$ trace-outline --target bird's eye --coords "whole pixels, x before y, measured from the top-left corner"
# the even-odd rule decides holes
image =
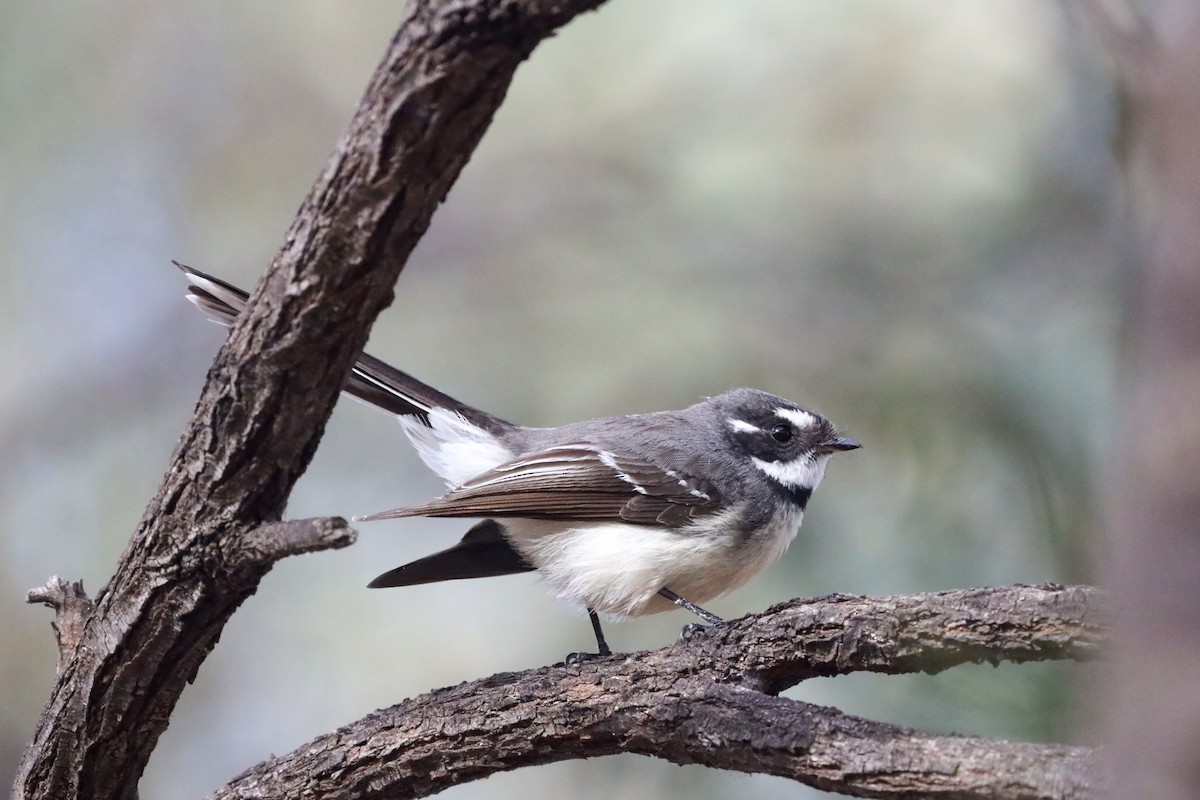
[[[770,433],[775,440],[781,443],[785,443],[791,440],[794,434],[792,426],[780,423],[772,427]]]

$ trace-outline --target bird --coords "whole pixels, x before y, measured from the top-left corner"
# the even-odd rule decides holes
[[[618,620],[684,607],[705,622],[684,627],[685,638],[724,620],[699,605],[741,586],[781,557],[798,532],[805,511],[832,454],[862,447],[819,414],[766,391],[744,388],[729,390],[682,409],[593,419],[554,427],[524,427],[461,402],[364,352],[352,367],[342,388],[346,393],[395,416],[423,462],[447,483],[447,492],[427,502],[356,517],[359,522],[415,517],[479,519],[456,544],[381,574],[369,583],[370,588],[397,587],[536,571],[555,597],[588,614],[599,653],[572,653],[567,662],[612,654],[599,618]],[[187,298],[214,321],[229,327],[247,303],[246,291],[175,261],[188,280]]]

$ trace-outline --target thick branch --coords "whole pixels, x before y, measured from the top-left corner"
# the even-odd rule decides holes
[[[600,0],[414,0],[331,160],[295,216],[284,245],[214,363],[193,420],[182,437],[159,492],[151,502],[61,675],[16,776],[15,798],[117,798],[137,782],[178,697],[216,641],[226,621],[286,548],[260,547],[266,540],[248,533],[281,517],[290,490],[309,462],[350,364],[365,342],[370,324],[390,301],[395,280],[437,206],[472,153],[504,95],[516,68],[542,38]],[[346,530],[312,545],[341,546],[352,540]]]
[[[337,800],[423,796],[501,771],[567,759],[634,751],[673,761],[785,776],[826,789],[873,797],[1072,798],[1087,796],[1095,761],[1088,750],[935,735],[853,717],[835,711],[757,692],[765,677],[847,673],[863,669],[891,672],[943,669],[964,662],[1092,657],[1101,635],[1093,589],[1017,587],[882,598],[840,597],[786,603],[670,648],[503,675],[436,691],[374,714],[246,772],[211,800],[319,797]]]

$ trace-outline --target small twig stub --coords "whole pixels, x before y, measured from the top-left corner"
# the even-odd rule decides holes
[[[92,600],[88,597],[81,581],[68,581],[58,576],[51,576],[45,585],[29,590],[27,597],[28,604],[40,603],[55,609],[55,619],[51,624],[56,636],[58,647],[58,671],[61,671],[74,652],[83,634],[84,627],[94,608]]]

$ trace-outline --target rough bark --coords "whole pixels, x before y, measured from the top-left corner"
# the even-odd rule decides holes
[[[60,674],[70,660],[83,634],[84,626],[92,612],[94,605],[85,592],[82,581],[69,582],[58,576],[52,576],[44,586],[29,590],[27,597],[27,603],[40,603],[55,609],[55,620],[51,623],[58,643],[58,670]]]
[[[1095,590],[1082,587],[1016,587],[877,598],[839,596],[789,602],[664,649],[495,676],[430,693],[375,713],[246,772],[209,800],[319,797],[334,800],[420,797],[501,771],[560,760],[630,752],[656,756],[674,762],[785,776],[821,788],[865,797],[1088,798],[1098,765],[1088,749],[937,735],[859,718],[771,694],[807,677],[855,672],[935,672],[963,663],[1094,657],[1104,630]]]
[[[601,0],[433,0],[409,3],[405,20],[372,78],[350,126],[293,221],[284,244],[214,362],[192,420],[177,447],[168,470],[62,671],[15,778],[15,798],[118,798],[138,780],[182,690],[216,642],[226,621],[276,560],[292,553],[350,544],[354,534],[339,520],[289,530],[261,526],[280,519],[291,488],[309,463],[349,366],[366,341],[369,325],[392,298],[392,288],[407,257],[487,127],[517,67],[539,41],[579,13],[599,5]]]

